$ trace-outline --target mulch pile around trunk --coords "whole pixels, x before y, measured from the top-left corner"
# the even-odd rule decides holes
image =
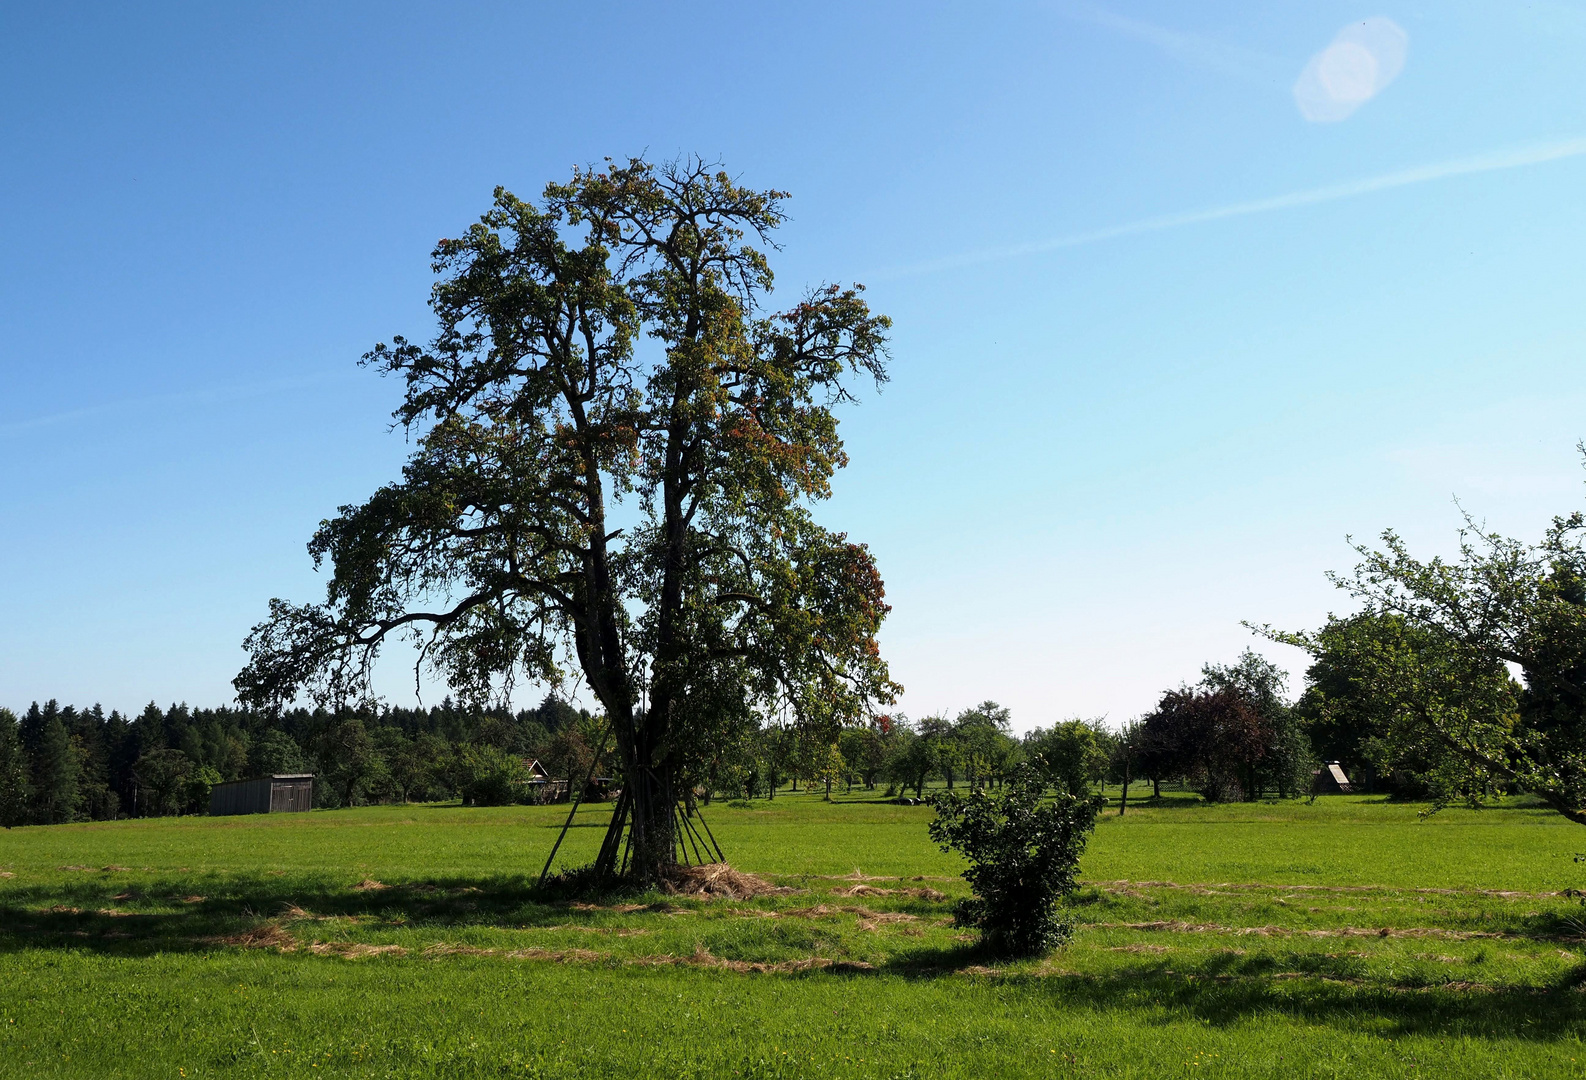
[[[670,894],[695,897],[743,900],[763,895],[796,891],[791,889],[776,886],[756,876],[735,870],[725,862],[693,866],[678,866],[667,872],[661,884],[664,891]]]

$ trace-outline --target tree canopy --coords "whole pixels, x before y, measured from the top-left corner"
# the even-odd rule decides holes
[[[1456,797],[1477,802],[1499,784],[1528,790],[1570,821],[1586,823],[1586,518],[1579,512],[1556,518],[1540,542],[1530,543],[1483,531],[1467,518],[1456,559],[1418,559],[1394,531],[1381,534],[1382,549],[1358,545],[1362,560],[1349,575],[1333,575],[1334,582],[1364,602],[1363,618],[1330,625],[1318,634],[1267,632],[1271,638],[1307,649],[1320,663],[1345,664],[1353,680],[1377,701],[1380,725],[1393,753],[1426,760],[1433,793],[1440,803]],[[1519,668],[1525,684],[1517,688],[1504,666]]]
[[[810,512],[846,460],[832,407],[853,400],[852,377],[885,382],[889,320],[870,311],[859,287],[819,286],[779,314],[763,308],[773,277],[762,244],[783,221],[784,192],[753,190],[697,160],[657,166],[639,159],[576,171],[532,204],[498,188],[493,207],[461,237],[437,243],[430,305],[440,326],[427,346],[398,337],[369,351],[363,362],[405,381],[397,419],[417,442],[401,478],[323,523],[309,545],[316,563],[332,568],[324,603],[297,605],[278,600],[245,642],[251,659],[235,681],[241,701],[267,707],[307,694],[325,705],[368,699],[373,661],[393,634],[412,634],[424,666],[468,702],[501,697],[519,678],[561,684],[573,670],[603,706],[619,749],[624,789],[599,868],[614,871],[625,822],[632,868],[652,877],[674,861],[679,784],[699,765],[703,749],[749,727],[754,715],[778,712],[828,736],[897,694],[875,640],[886,611],[881,577],[867,548],[819,526]]]

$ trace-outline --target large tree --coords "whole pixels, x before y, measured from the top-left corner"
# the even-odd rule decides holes
[[[817,525],[809,509],[846,461],[832,406],[851,399],[850,376],[885,380],[887,318],[871,313],[857,288],[819,287],[781,314],[763,309],[773,278],[761,244],[783,220],[783,192],[753,190],[696,161],[657,166],[638,160],[575,172],[532,205],[498,188],[493,208],[461,238],[440,240],[433,253],[436,335],[427,347],[398,338],[367,353],[365,362],[406,382],[397,418],[417,442],[401,478],[322,524],[309,549],[332,566],[325,604],[297,606],[277,600],[245,643],[252,658],[235,683],[243,702],[275,706],[305,693],[328,705],[367,698],[374,657],[395,633],[413,633],[424,664],[467,701],[500,696],[521,678],[559,684],[571,663],[610,719],[622,767],[622,793],[597,867],[653,879],[677,859],[680,786],[701,767],[695,750],[775,712],[826,738],[896,694],[875,640],[888,606],[869,550]]]

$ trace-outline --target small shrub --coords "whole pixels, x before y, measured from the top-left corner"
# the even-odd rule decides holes
[[[1004,955],[1035,955],[1067,942],[1073,926],[1059,915],[1059,902],[1074,891],[1077,867],[1102,800],[1059,792],[1048,798],[1046,781],[1028,764],[1019,766],[1000,792],[975,791],[964,797],[951,793],[936,793],[927,799],[938,815],[929,827],[931,838],[945,851],[958,849],[971,864],[963,875],[975,895],[959,902],[954,915],[960,925],[977,927],[987,948]]]

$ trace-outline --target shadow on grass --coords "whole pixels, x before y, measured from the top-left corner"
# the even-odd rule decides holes
[[[451,877],[391,884],[366,879],[350,887],[344,878],[255,875],[207,879],[196,875],[131,884],[97,874],[81,882],[7,888],[0,895],[0,953],[36,948],[86,949],[121,955],[207,950],[266,921],[284,917],[321,919],[368,918],[399,926],[503,926],[533,928],[565,922],[574,903],[633,897],[633,889],[566,887],[555,881],[538,888],[535,876]]]
[[[842,963],[796,970],[796,978],[892,977],[921,982],[979,976],[993,995],[1024,995],[1060,1008],[1130,1011],[1166,1023],[1188,1017],[1215,1026],[1230,1026],[1274,1014],[1315,1024],[1392,1036],[1416,1034],[1547,1041],[1586,1036],[1586,965],[1578,965],[1551,984],[1527,987],[1382,980],[1347,956],[1300,951],[1244,955],[1231,953],[1193,960],[1129,958],[1101,974],[1067,971],[1061,950],[1034,967],[1013,966],[974,941],[905,947],[874,967]],[[345,878],[273,875],[163,878],[129,887],[121,875],[95,873],[81,881],[7,888],[0,895],[0,954],[29,949],[58,949],[127,957],[215,951],[229,938],[281,917],[377,918],[391,925],[544,927],[565,923],[570,915],[597,922],[607,915],[579,904],[579,898],[536,888],[533,876],[449,877],[387,885],[366,881],[351,887]],[[616,901],[670,903],[652,894],[608,890],[582,899],[610,906]],[[700,977],[723,977],[723,972],[699,971]]]
[[[953,976],[982,975],[999,996],[1028,995],[1058,1007],[1155,1014],[1163,1024],[1189,1018],[1217,1027],[1232,1026],[1275,1014],[1309,1023],[1388,1036],[1431,1035],[1443,1037],[1514,1038],[1542,1041],[1579,1038],[1586,1033],[1586,964],[1578,965],[1551,984],[1532,987],[1477,986],[1457,983],[1385,984],[1360,978],[1347,958],[1310,954],[1216,957],[1183,971],[1168,961],[1131,962],[1103,975],[1049,970],[1021,971],[998,968],[1006,962],[973,942],[948,947],[920,948],[894,957],[881,971],[917,981]],[[1057,951],[1046,964],[1060,968],[1063,956]]]

